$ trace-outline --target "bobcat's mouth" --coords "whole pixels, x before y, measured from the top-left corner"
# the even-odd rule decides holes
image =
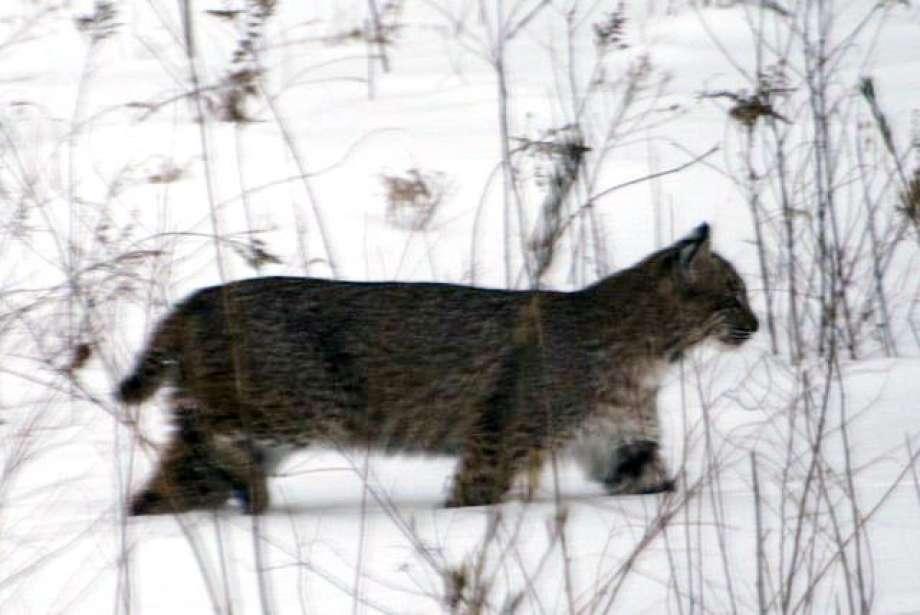
[[[727,316],[723,321],[718,340],[725,345],[735,347],[742,345],[752,337],[757,331],[759,327],[758,321],[754,315],[742,313],[737,315]]]
[[[757,330],[746,329],[733,327],[729,329],[726,333],[720,336],[719,340],[724,344],[731,346],[740,346],[751,338]]]

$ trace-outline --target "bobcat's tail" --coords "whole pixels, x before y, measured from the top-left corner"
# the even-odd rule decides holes
[[[179,357],[180,352],[179,337],[179,320],[182,316],[174,311],[159,324],[146,348],[142,352],[131,374],[121,381],[116,396],[119,401],[129,404],[137,404],[149,397],[159,388],[170,367]]]

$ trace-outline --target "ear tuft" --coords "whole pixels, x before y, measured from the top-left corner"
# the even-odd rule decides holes
[[[708,223],[702,223],[693,230],[689,235],[677,242],[676,246],[679,251],[679,261],[682,268],[685,272],[689,271],[695,258],[702,252],[706,252],[709,248],[710,230]]]
[[[696,227],[687,239],[692,240],[701,243],[709,239],[710,235],[710,227],[708,223],[704,222]]]

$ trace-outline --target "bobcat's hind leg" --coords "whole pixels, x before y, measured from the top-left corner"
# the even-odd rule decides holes
[[[232,493],[240,502],[245,512],[249,514],[260,514],[267,509],[269,502],[269,496],[265,466],[265,455],[245,440],[224,436],[219,436],[214,439],[214,448],[221,465],[222,469],[230,483]]]
[[[133,497],[129,509],[131,515],[165,514],[182,512],[190,510],[216,508],[222,506],[230,496],[233,490],[233,485],[226,475],[203,451],[177,438],[168,445],[154,474],[143,490]]]
[[[246,513],[257,514],[263,512],[268,506],[268,492],[261,456],[244,440],[237,436],[227,435],[213,435],[211,429],[200,422],[200,409],[187,400],[180,400],[174,409],[176,428],[173,440],[168,444],[154,475],[143,490],[132,498],[129,511],[133,515],[176,513],[196,509],[210,509],[222,507],[232,495],[241,501]]]
[[[268,505],[269,499],[265,474],[256,456],[248,453],[244,447],[218,441],[215,445],[193,444],[177,439],[169,444],[153,477],[142,491],[133,498],[130,507],[130,515],[177,513],[195,509],[210,509],[222,507],[232,496],[238,498],[247,513],[256,514],[264,512]]]

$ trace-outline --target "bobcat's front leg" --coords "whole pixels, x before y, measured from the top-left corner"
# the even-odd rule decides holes
[[[651,390],[636,396],[628,406],[609,405],[602,408],[595,424],[588,434],[584,435],[575,446],[575,456],[590,478],[604,485],[610,494],[646,494],[674,490],[674,482],[668,475],[665,463],[660,453],[660,436],[656,401],[657,391]]]
[[[666,467],[659,451],[659,443],[647,440],[640,440],[619,445],[612,451],[609,462],[608,474],[603,478],[603,484],[610,494],[646,494],[674,491],[674,481],[667,477]]]
[[[536,456],[535,444],[527,439],[525,433],[517,424],[509,425],[506,409],[499,404],[486,410],[466,444],[458,465],[450,495],[446,503],[447,507],[479,506],[499,503],[510,488],[514,478],[524,466],[526,461]]]
[[[451,494],[446,503],[447,507],[481,506],[499,503],[510,487],[515,473],[514,459],[505,451],[500,450],[501,443],[491,433],[477,438],[477,442],[468,444],[460,460],[453,484]]]

